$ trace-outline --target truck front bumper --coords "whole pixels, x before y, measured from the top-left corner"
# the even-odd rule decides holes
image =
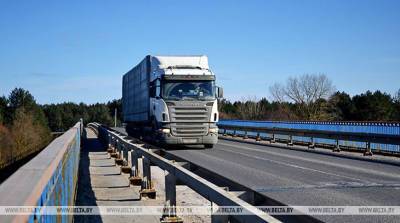
[[[218,140],[218,135],[215,133],[209,133],[208,135],[202,136],[182,137],[174,136],[170,134],[162,134],[160,138],[160,142],[165,144],[178,145],[198,145],[213,144],[217,144]]]

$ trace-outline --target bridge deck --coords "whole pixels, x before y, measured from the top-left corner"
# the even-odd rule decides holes
[[[204,149],[196,147],[188,147],[184,149],[176,149],[170,148],[167,152],[218,174],[261,193],[275,200],[288,205],[300,206],[400,206],[400,168],[397,166],[381,163],[322,154],[299,150],[291,150],[265,145],[256,145],[248,143],[219,139],[218,144],[212,149]],[[399,217],[394,215],[388,216],[366,216],[351,216],[317,215],[314,217],[324,222],[399,222]],[[375,155],[373,159],[390,160]],[[126,134],[125,130],[121,128],[115,128],[121,133]],[[363,156],[359,152],[351,156]],[[389,159],[396,160],[397,156]]]
[[[81,156],[79,170],[79,175],[78,188],[75,206],[145,206],[144,202],[140,200],[139,193],[140,187],[130,186],[127,175],[121,173],[119,167],[116,166],[114,161],[105,150],[106,149],[102,146],[94,132],[87,128],[87,139],[81,152]],[[114,223],[125,222],[142,222],[144,223],[159,222],[159,216],[145,216],[123,215],[78,215],[73,219],[77,222],[110,222]]]
[[[351,206],[380,206],[391,205],[396,206],[400,204],[400,200],[395,198],[400,196],[400,169],[395,166],[385,164],[305,152],[224,140],[220,139],[217,145],[211,150],[197,149],[175,150],[168,151],[195,164],[204,166],[210,170],[251,188],[271,198],[286,204],[297,206],[340,206],[344,205]],[[325,222],[399,222],[398,216],[335,216],[321,215],[315,217]]]

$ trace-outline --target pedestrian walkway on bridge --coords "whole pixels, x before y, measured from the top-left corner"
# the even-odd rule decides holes
[[[86,138],[81,154],[80,161],[78,186],[75,206],[145,206],[144,201],[140,200],[139,190],[141,186],[131,186],[127,175],[122,173],[119,167],[115,165],[115,161],[110,156],[93,131],[89,127],[86,130]],[[125,222],[141,222],[145,223],[160,222],[160,216],[146,216],[124,215],[78,215],[74,217],[74,222],[110,222],[114,223]]]

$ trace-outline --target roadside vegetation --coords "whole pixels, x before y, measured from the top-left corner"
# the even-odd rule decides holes
[[[50,129],[47,124],[47,119],[44,113],[40,107],[35,101],[32,95],[27,91],[20,88],[17,88],[12,91],[8,97],[0,97],[0,169],[1,169],[32,154],[39,151],[47,145],[51,139]]]
[[[314,74],[290,78],[284,83],[277,83],[271,86],[269,90],[272,96],[271,100],[264,98],[258,99],[254,97],[248,97],[241,100],[232,102],[225,99],[219,101],[220,119],[268,120],[285,121],[294,121],[298,120],[309,121],[400,121],[400,90],[393,95],[379,91],[372,92],[368,91],[358,95],[351,96],[345,92],[336,91],[330,80],[323,74]],[[68,102],[57,104],[49,104],[41,105],[37,104],[33,96],[27,91],[21,88],[16,88],[9,95],[0,97],[0,170],[14,162],[22,159],[43,149],[52,139],[51,132],[63,132],[67,130],[82,118],[86,124],[94,121],[108,125],[114,125],[114,112],[117,111],[117,125],[121,125],[121,115],[122,107],[120,99],[104,103],[89,104]]]
[[[99,103],[88,105],[83,103],[75,104],[77,103],[68,102],[57,104],[47,104],[41,106],[47,118],[48,124],[50,128],[53,132],[66,131],[78,121],[82,118],[84,123],[94,122],[98,122],[107,125],[114,125],[114,113],[117,108],[117,125],[121,125],[121,100],[114,100],[107,103]]]
[[[290,121],[396,121],[400,121],[400,89],[393,95],[379,91],[372,92],[368,91],[364,93],[352,96],[345,92],[336,91],[330,80],[323,74],[305,75],[290,78],[284,83],[276,83],[269,88],[272,101],[265,98],[248,97],[241,100],[232,102],[224,99],[220,101],[219,107],[220,113],[220,118],[227,119],[261,120]]]
[[[59,104],[51,104],[41,105],[37,104],[33,96],[27,91],[21,88],[16,88],[10,93],[8,97],[4,96],[0,97],[0,170],[41,150],[52,140],[51,132],[63,132],[67,130],[82,118],[85,123],[96,121],[105,124],[110,125],[114,124],[113,115],[116,107],[119,114],[117,121],[120,125],[121,105],[121,100],[115,100],[105,104],[100,103],[89,105],[83,103],[77,104],[68,102]]]

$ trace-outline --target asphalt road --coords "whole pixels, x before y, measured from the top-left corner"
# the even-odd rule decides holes
[[[246,186],[265,195],[288,205],[305,206],[400,206],[400,168],[392,165],[338,157],[300,151],[291,150],[267,146],[221,140],[213,149],[188,148],[168,151],[175,155]],[[328,222],[400,222],[400,216],[315,216],[320,220]]]

